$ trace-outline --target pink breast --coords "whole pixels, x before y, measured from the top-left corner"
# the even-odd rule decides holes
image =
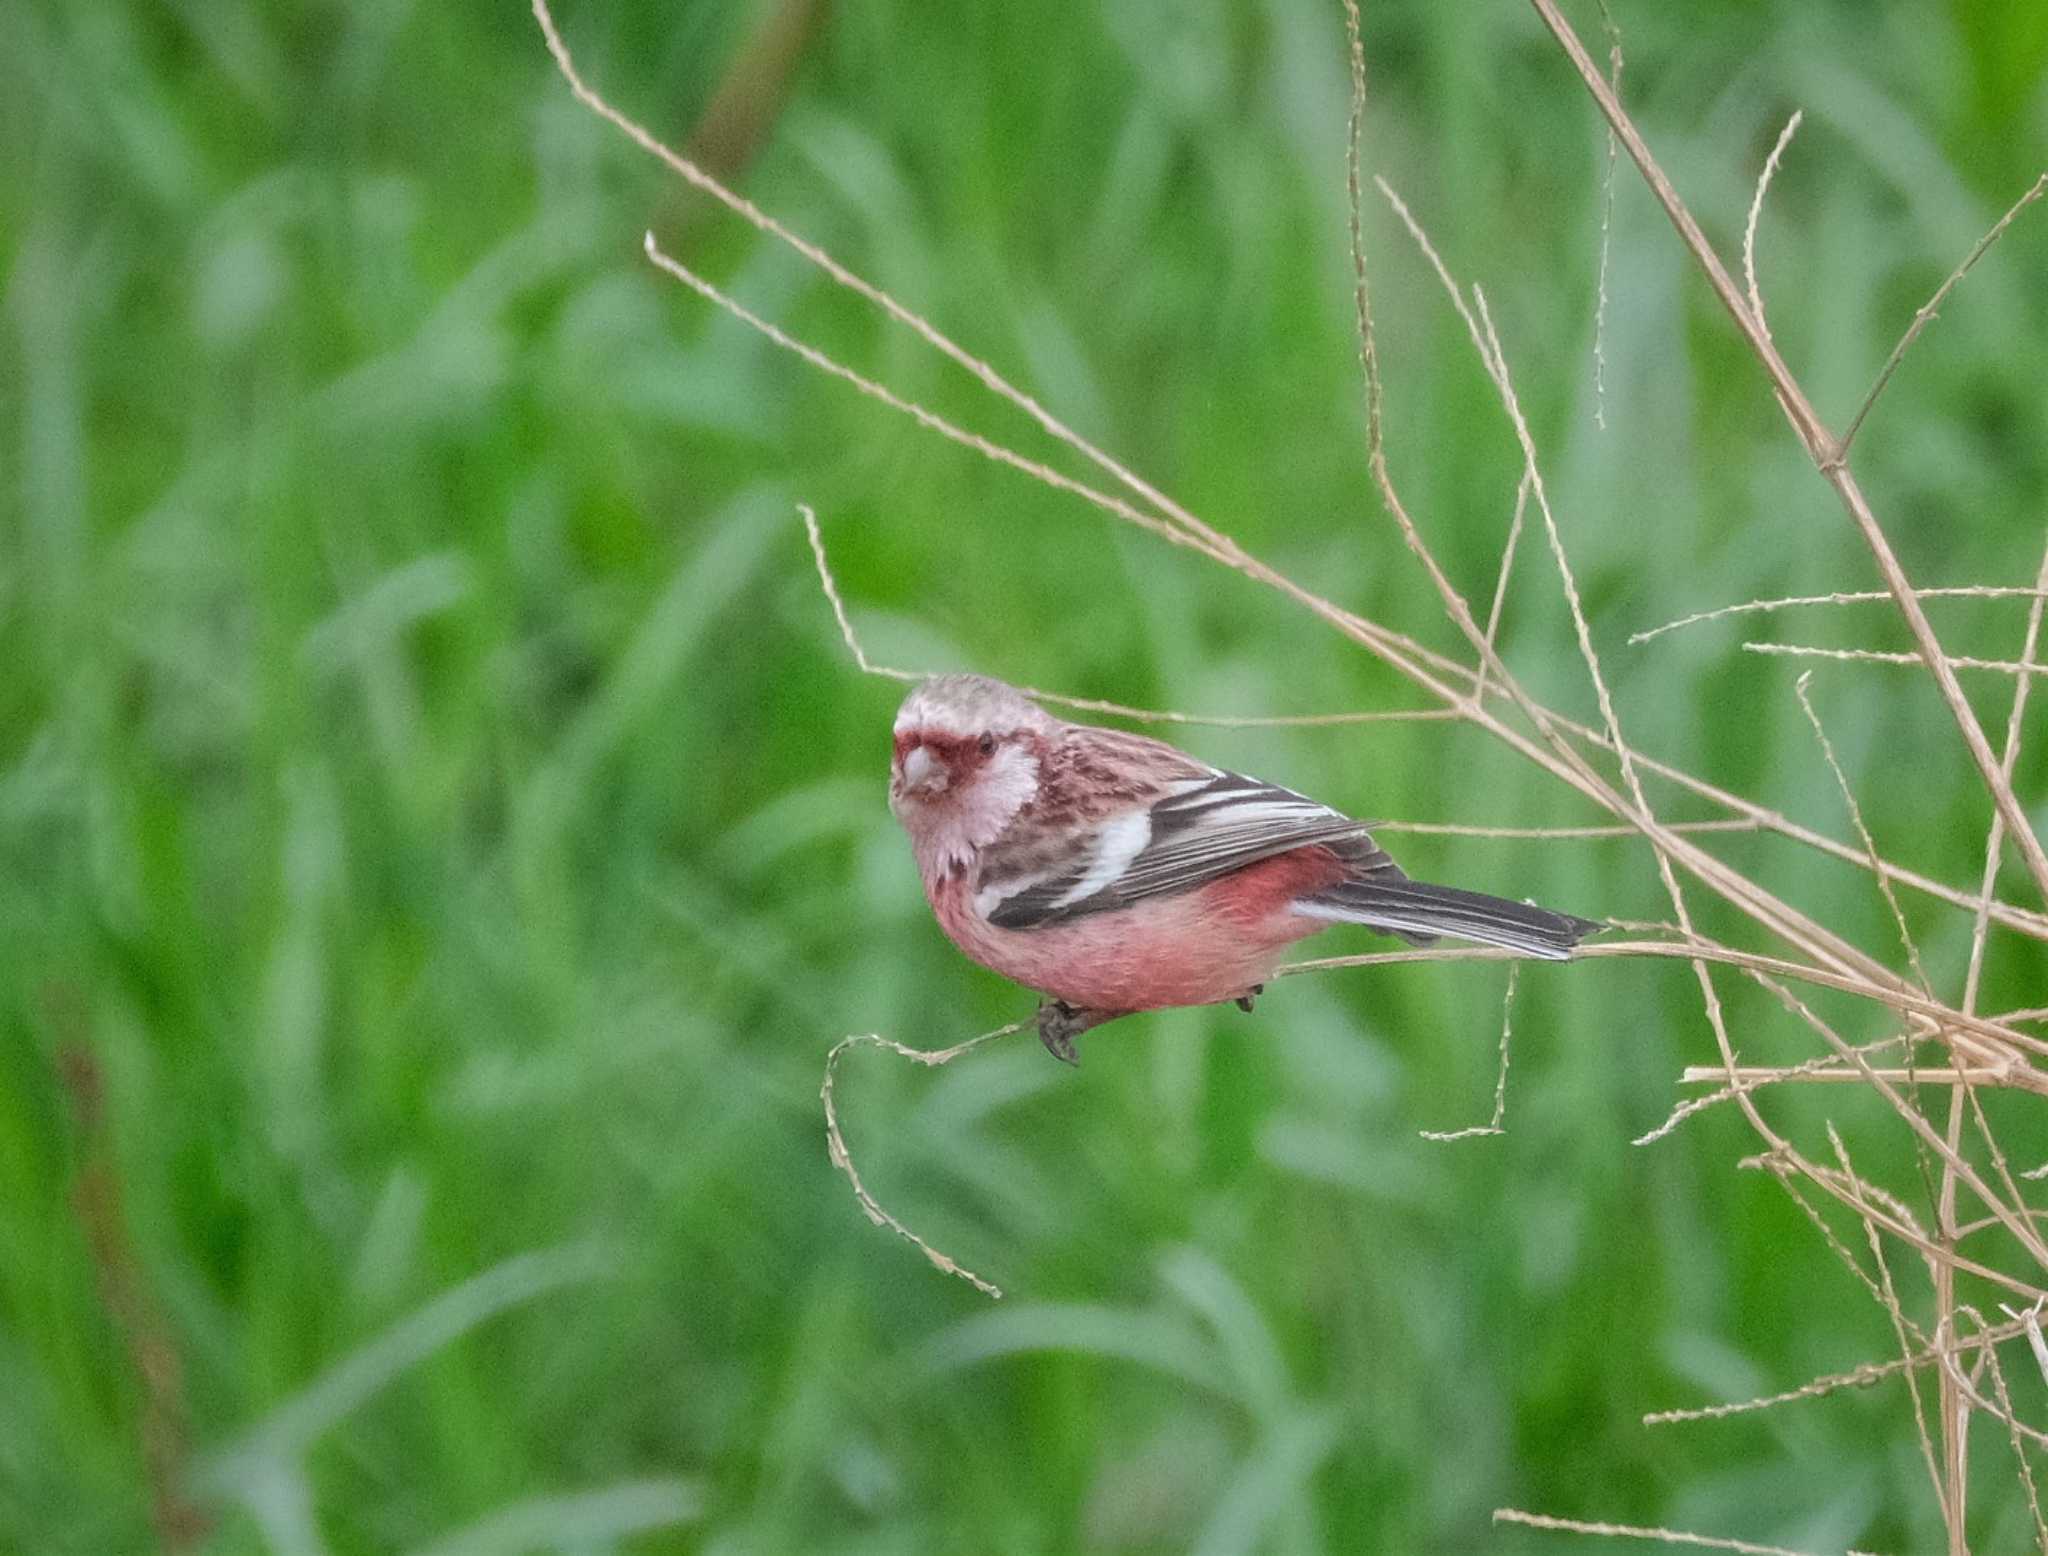
[[[1083,1008],[1136,1011],[1236,999],[1267,978],[1292,942],[1328,926],[1290,911],[1293,899],[1329,879],[1334,862],[1318,848],[1267,861],[1190,892],[1146,899],[1130,907],[1091,914],[1045,928],[1009,930],[994,927],[977,913],[963,875],[926,882],[927,895],[943,929],[969,957],[1015,981]]]

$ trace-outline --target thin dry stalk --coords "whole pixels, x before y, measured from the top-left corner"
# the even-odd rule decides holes
[[[2041,1320],[2044,1307],[2048,1307],[2048,1296],[2038,1300],[2024,1313],[2017,1312],[2009,1306],[2002,1305],[2002,1309],[2025,1334],[2044,1381],[2048,1383],[2048,1338],[2044,1338]]]
[[[1767,316],[1755,269],[1755,244],[1763,206],[1781,159],[1803,120],[1803,110],[1797,110],[1790,117],[1767,159],[1758,179],[1745,226],[1742,250],[1742,261],[1750,307],[1766,339],[1770,338]]]
[[[1230,728],[1328,727],[1375,723],[1440,721],[1457,715],[1447,709],[1386,710],[1267,716],[1214,715],[1140,708],[1025,686],[1019,688],[1037,700],[1079,710],[1100,713],[1139,722]],[[924,680],[935,671],[914,671],[879,665],[869,659],[847,612],[825,550],[817,514],[808,504],[798,504],[820,583],[845,643],[857,666],[866,674],[908,683]],[[1726,829],[1743,823],[1694,823],[1692,827]]]
[[[1958,1338],[1940,1348],[1927,1348],[1909,1357],[1880,1363],[1866,1363],[1846,1372],[1821,1376],[1791,1390],[1743,1401],[1653,1412],[1642,1417],[1644,1425],[1677,1424],[1716,1420],[1761,1411],[1804,1400],[1819,1398],[1847,1389],[1871,1386],[1907,1370],[1942,1366],[1944,1355],[1982,1349],[2027,1334],[2028,1318],[2007,1307],[2010,1323],[1990,1327],[1969,1338]]]
[[[1882,1306],[1885,1300],[1883,1289],[1875,1276],[1865,1270],[1856,1256],[1838,1234],[1825,1215],[1799,1186],[1799,1174],[1788,1159],[1772,1154],[1759,1159],[1764,1168],[1772,1172],[1793,1202],[1814,1228],[1824,1244],[1854,1279]]]
[[[1517,989],[1520,963],[1511,963],[1503,1005],[1502,1028],[1498,1051],[1498,1067],[1492,1114],[1489,1123],[1445,1132],[1424,1130],[1419,1132],[1421,1138],[1440,1143],[1485,1136],[1504,1135],[1506,1095],[1510,1062],[1513,1005]]]
[[[1492,1515],[1495,1522],[1517,1524],[1532,1528],[1604,1537],[1633,1539],[1663,1544],[1734,1552],[1741,1556],[1803,1556],[1807,1554],[1786,1547],[1759,1544],[1738,1539],[1699,1534],[1662,1528],[1563,1518],[1500,1507]],[[1847,1556],[1860,1556],[1855,1551]]]
[[[1826,594],[1755,600],[1694,613],[1631,635],[1628,640],[1632,647],[1686,627],[1743,614],[1770,613],[1792,608],[1869,603],[1889,603],[1892,596],[1881,591],[1852,591]],[[1997,600],[2038,598],[2042,591],[2032,588],[1976,585],[1917,589],[1920,600],[1962,598]]]
[[[2048,193],[2048,172],[2043,172],[1983,236],[1920,309],[1893,349],[1840,439],[1839,450],[1844,457],[1878,398],[1888,385],[1906,353],[1925,328],[1938,316],[1937,310],[1946,297],[2002,235],[2021,212]]]
[[[1679,1103],[1663,1124],[1631,1142],[1642,1147],[1667,1137],[1686,1119],[1732,1099],[1740,1092],[1754,1091],[1765,1086],[1797,1081],[1823,1082],[1837,1080],[1861,1083],[1861,1076],[1855,1072],[1837,1067],[1832,1055],[1824,1055],[1790,1066],[1736,1066],[1732,1078],[1724,1066],[1690,1066],[1680,1073],[1681,1084],[1718,1084],[1717,1091]],[[1911,1041],[1902,1035],[1866,1045],[1864,1051],[1867,1055]]]
[[[1758,655],[1829,660],[1854,663],[1914,666],[1922,663],[1917,655],[1898,651],[1827,647],[1754,641],[1741,644],[1744,651]],[[1995,673],[2029,678],[2048,673],[2048,666],[1965,656],[1954,656],[1948,661],[1954,669]]]
[[[2002,1367],[1995,1346],[1983,1346],[1979,1353],[1991,1378],[1996,1407],[1993,1413],[2001,1417],[2008,1429],[2009,1442],[2020,1473],[2025,1496],[2035,1532],[2037,1550],[2048,1556],[2048,1521],[2044,1521],[2040,1498],[2025,1440],[2028,1434],[2016,1416]],[[1958,1306],[1958,1317],[1968,1317],[1980,1332],[1985,1328],[1985,1321],[1975,1308]]]
[[[1002,1298],[1001,1289],[940,1251],[882,1207],[867,1188],[854,1163],[839,1122],[835,1099],[836,1071],[841,1055],[854,1046],[873,1046],[928,1067],[940,1067],[983,1045],[1022,1030],[1027,1023],[1018,1022],[983,1034],[941,1051],[919,1050],[875,1034],[849,1035],[834,1045],[827,1055],[820,1095],[825,1118],[829,1157],[833,1166],[846,1175],[863,1210],[875,1225],[887,1228],[912,1244],[940,1271],[961,1278],[994,1300]]]
[[[1869,859],[1875,862],[1880,855],[1855,794],[1811,698],[1811,672],[1806,672],[1795,681],[1795,695],[1814,733],[1826,764],[1836,783],[1856,833]],[[1911,967],[1915,981],[1924,992],[1931,988],[1916,943],[1890,883],[1873,862],[1872,873],[1890,913]]]
[[[1607,429],[1605,413],[1606,370],[1605,338],[1618,149],[1615,133],[1610,128],[1606,134],[1606,157],[1601,186],[1601,209],[1593,341],[1594,375],[1594,414],[1596,426],[1603,432]],[[1599,10],[1609,46],[1609,88],[1619,97],[1624,63],[1621,36],[1607,0],[1599,0]]]
[[[1945,1481],[1925,1420],[1925,1405],[1914,1369],[1907,1367],[1904,1374],[1912,1400],[1912,1415],[1921,1456],[1945,1523],[1951,1529],[1961,1528],[1962,1521],[1954,1483]],[[1902,1359],[1911,1357],[1915,1350],[1914,1337],[1908,1337],[1909,1322],[1900,1305],[1880,1239],[1874,1225],[1866,1219],[1864,1229],[1877,1273],[1878,1298],[1893,1326]],[[1852,1181],[1858,1181],[1839,1133],[1830,1120],[1827,1133],[1843,1175]]]
[[[1546,497],[1528,431],[1515,400],[1505,361],[1483,294],[1475,286],[1473,295],[1486,329],[1483,337],[1436,251],[1399,198],[1381,180],[1380,185],[1435,270],[1474,339],[1502,397],[1525,453],[1525,476],[1537,498],[1580,637],[1581,652],[1602,704],[1603,718],[1608,722],[1609,744],[1621,758],[1624,776],[1630,784],[1640,817],[1649,811],[1631,764],[1629,748],[1621,738],[1590,641]],[[1716,1040],[1732,1078],[1735,1063],[1718,997],[1703,962],[1693,963]],[[1690,937],[1690,921],[1687,907],[1672,870],[1668,854],[1653,828],[1645,825],[1645,832],[1657,849],[1657,866],[1684,932]],[[1731,1084],[1729,1096],[1738,1103],[1754,1128],[1777,1150],[1804,1167],[1803,1159],[1790,1152],[1789,1145],[1768,1128],[1750,1103],[1745,1089]],[[1385,477],[1383,459],[1376,459],[1373,466],[1382,486],[1383,498],[1401,520],[1412,550],[1418,542]],[[1450,592],[1439,570],[1431,571],[1455,619],[1462,603]],[[1362,331],[1371,327],[1362,284],[1358,296]],[[1492,645],[1476,644],[1485,659]]]
[[[1393,821],[1375,821],[1373,827],[1374,832],[1481,838],[1568,841],[1638,839],[1640,835],[1635,828],[1623,826],[1525,827],[1495,827],[1464,824]],[[1759,823],[1741,818],[1709,821],[1666,823],[1672,831],[1685,834],[1759,831]]]
[[[1495,590],[1485,628],[1486,641],[1497,648],[1498,633],[1514,562],[1523,529],[1530,486],[1526,475],[1518,487],[1510,525],[1497,574]],[[1472,697],[1476,701],[1483,697],[1485,690],[1485,667],[1482,662],[1474,683]]]

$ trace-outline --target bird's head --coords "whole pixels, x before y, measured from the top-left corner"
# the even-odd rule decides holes
[[[1038,751],[1058,723],[1016,689],[988,677],[945,674],[920,683],[907,697],[896,718],[889,798],[892,809],[923,853],[928,847],[944,862],[959,860],[995,839],[1038,790]]]

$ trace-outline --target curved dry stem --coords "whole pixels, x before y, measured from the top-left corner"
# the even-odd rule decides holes
[[[940,1067],[985,1044],[1022,1030],[1028,1023],[1020,1022],[993,1030],[940,1051],[919,1050],[875,1034],[857,1034],[844,1037],[828,1052],[820,1091],[830,1162],[846,1176],[863,1211],[875,1225],[887,1228],[915,1246],[936,1269],[964,1280],[994,1300],[1004,1295],[998,1287],[940,1251],[882,1207],[867,1188],[854,1163],[839,1122],[835,1098],[837,1063],[854,1046],[873,1046],[928,1067]]]
[[[1755,245],[1763,205],[1783,155],[1803,120],[1803,110],[1797,110],[1791,115],[1767,159],[1758,179],[1745,226],[1742,250],[1743,267],[1749,304],[1759,326],[1766,338],[1770,335],[1767,316],[1755,269]]]
[[[1419,1130],[1420,1138],[1437,1143],[1443,1143],[1471,1138],[1504,1135],[1506,1092],[1509,1073],[1513,1007],[1518,985],[1520,963],[1511,963],[1503,1003],[1502,1027],[1498,1051],[1498,1070],[1491,1117],[1489,1123],[1445,1131]]]

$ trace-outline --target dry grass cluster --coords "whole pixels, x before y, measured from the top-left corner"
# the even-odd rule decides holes
[[[1627,935],[1581,948],[1581,959],[1666,958],[1687,963],[1715,1056],[1681,1077],[1708,1090],[1682,1103],[1645,1144],[1706,1109],[1732,1104],[1754,1132],[1759,1149],[1740,1165],[1772,1174],[1892,1323],[1898,1354],[1764,1398],[1648,1415],[1650,1425],[1751,1412],[1886,1378],[1904,1378],[1913,1429],[1953,1552],[1965,1549],[1970,1452],[2009,1452],[2044,1554],[2048,1539],[2032,1463],[2048,1433],[2013,1408],[2014,1369],[2047,1370],[2048,1240],[2027,1186],[2048,1168],[2011,1159],[1982,1103],[1989,1087],[2048,1096],[2048,1041],[2029,1028],[2048,1012],[1981,1012],[1977,993],[1994,935],[2048,941],[2048,915],[1997,895],[2001,863],[2011,855],[2036,902],[2048,902],[2048,858],[2012,788],[2048,593],[2048,555],[2031,582],[1918,591],[1908,579],[1855,474],[1851,451],[1869,410],[1950,291],[2048,182],[2044,174],[1973,249],[1914,318],[1843,432],[1827,427],[1774,345],[1753,256],[1772,178],[1799,124],[1795,114],[1757,178],[1737,279],[1710,245],[1620,101],[1621,45],[1611,26],[1605,71],[1550,0],[1532,3],[1610,126],[1608,209],[1617,150],[1635,166],[1760,366],[1791,429],[1869,550],[1885,590],[1720,605],[1638,636],[1643,640],[1718,616],[1889,600],[1913,639],[1912,655],[1846,651],[1850,658],[1913,663],[1931,677],[1988,800],[1981,880],[1965,888],[1939,882],[1885,858],[1861,819],[1855,774],[1843,768],[1801,680],[1796,691],[1855,836],[1845,844],[1634,747],[1621,725],[1594,645],[1535,442],[1485,292],[1460,285],[1392,187],[1375,183],[1443,284],[1524,456],[1513,518],[1490,601],[1469,601],[1448,576],[1389,471],[1363,223],[1360,135],[1368,79],[1355,2],[1346,0],[1352,88],[1347,170],[1358,342],[1371,473],[1383,505],[1467,648],[1448,657],[1287,577],[1087,440],[915,313],[749,203],[613,108],[580,78],[542,0],[533,3],[548,44],[578,98],[683,178],[853,291],[1025,414],[1096,473],[1081,480],[948,421],[788,335],[646,240],[649,260],[766,337],[946,438],[1263,585],[1401,674],[1420,696],[1414,709],[1250,721],[1135,709],[1040,693],[1064,704],[1127,718],[1178,722],[1346,724],[1408,719],[1458,720],[1477,727],[1609,819],[1545,836],[1631,836],[1648,850],[1670,904],[1668,923],[1620,926]],[[1535,529],[1569,609],[1600,719],[1582,723],[1536,700],[1494,649],[1520,541]],[[1889,906],[1900,944],[1889,963],[1861,950],[1714,853],[1712,844],[1722,832],[1759,834],[1862,868]],[[1914,1139],[1919,1181],[1888,1185],[1859,1169],[1850,1141],[1829,1124],[1820,1139],[1794,1138],[1768,1111],[1771,1088],[1831,1083],[1868,1088]],[[925,1065],[942,1065],[1019,1029],[1019,1023],[931,1053],[871,1033],[843,1039],[828,1058],[823,1097],[830,1148],[868,1215],[992,1297],[1001,1293],[898,1222],[867,1191],[849,1155],[832,1092],[837,1063],[852,1045],[872,1045]],[[1943,593],[2029,599],[2024,635],[2011,660],[1962,659],[1945,653],[1922,602]],[[1781,1067],[1741,1063],[1722,1000],[1730,977],[1765,988],[1813,1048],[1810,1060]],[[1898,901],[1905,890],[1970,916],[1967,966],[1948,970],[1924,965]],[[1502,1509],[1502,1521],[1743,1551],[1772,1549],[1708,1535],[1573,1521]],[[2010,677],[2010,711],[2002,735],[1982,728],[1957,679],[1961,669]],[[1709,939],[1694,926],[1702,890],[1740,910],[1769,954]],[[824,592],[863,672],[909,679],[864,654],[831,575],[815,516],[804,513]],[[1301,962],[1290,973],[1413,960],[1498,958],[1500,952],[1408,951]],[[1510,1023],[1504,1014],[1493,1116],[1487,1124],[1430,1138],[1498,1132],[1504,1125]],[[1869,1007],[1856,1037],[1816,1006],[1815,989],[1849,996]],[[1661,795],[1706,802],[1720,819],[1682,824],[1664,820]],[[1926,1265],[1931,1300],[1903,1297],[1893,1269],[1902,1257]],[[1753,644],[1758,651],[1840,655],[1845,651]]]

